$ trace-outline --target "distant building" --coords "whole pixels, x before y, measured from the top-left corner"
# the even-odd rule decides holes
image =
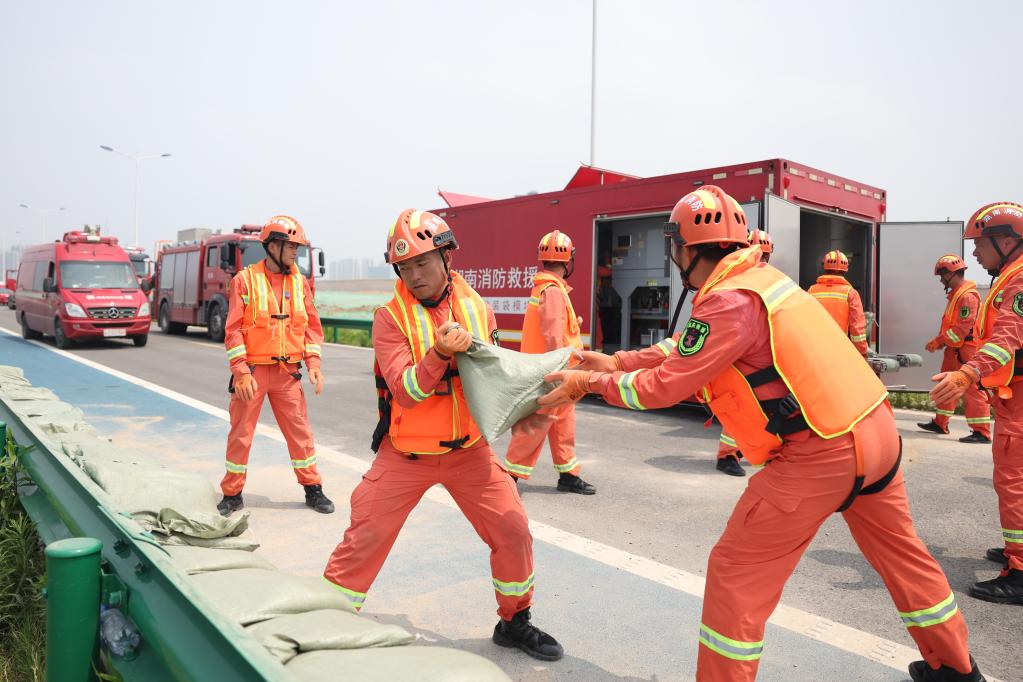
[[[330,261],[327,266],[327,278],[333,280],[352,280],[390,278],[395,277],[392,268],[385,264],[375,264],[373,260],[368,258],[357,259],[353,258]]]

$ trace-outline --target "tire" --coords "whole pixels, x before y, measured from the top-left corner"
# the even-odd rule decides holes
[[[41,337],[40,333],[31,329],[28,325],[24,313],[20,316],[21,326],[21,334],[23,339],[31,340],[38,339]]]
[[[218,302],[211,305],[208,317],[208,335],[211,340],[218,343],[223,342],[225,337],[225,314],[222,307]]]
[[[132,341],[136,347],[143,347],[147,345],[148,341],[148,334],[144,335],[132,337]]]
[[[56,347],[59,349],[65,350],[71,347],[72,342],[65,334],[61,320],[58,318],[54,320],[54,338]]]
[[[162,332],[166,334],[181,334],[185,332],[186,328],[184,324],[170,321],[170,317],[169,306],[165,300],[160,306],[158,318],[158,325]]]

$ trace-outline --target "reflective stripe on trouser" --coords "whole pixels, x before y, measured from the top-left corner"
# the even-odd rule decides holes
[[[569,473],[577,476],[581,469],[574,450],[575,436],[575,403],[554,408],[542,409],[512,426],[512,436],[504,462],[506,468],[518,478],[528,479],[532,473],[542,450],[545,439],[549,442],[554,466],[559,473]]]
[[[963,396],[964,410],[968,428],[990,438],[991,429],[990,406],[987,393],[981,390],[975,385],[971,385]],[[949,426],[950,417],[954,415],[957,402],[937,404],[934,422],[947,430]],[[944,354],[940,371],[947,372],[958,370],[962,364],[956,354],[955,349],[945,347]],[[976,350],[971,346],[965,346],[959,349],[959,355],[967,362],[976,354]]]
[[[999,433],[999,428],[996,416],[996,429],[993,441],[993,460],[994,464],[993,479],[994,487],[998,497],[1000,524],[1006,554],[1009,558],[1009,567],[1018,570],[1023,570],[1023,436],[1010,436]],[[1012,401],[1023,399],[1023,390],[1017,388]]]
[[[506,620],[532,604],[533,568],[532,540],[526,515],[514,483],[496,459],[490,446],[483,441],[473,447],[438,456],[421,455],[414,460],[396,450],[389,438],[385,438],[372,465],[351,495],[351,521],[342,541],[331,554],[324,572],[325,579],[356,597],[364,598],[384,563],[408,515],[429,488],[438,483],[444,486],[479,535],[490,548],[491,574],[500,617]]]
[[[717,458],[720,459],[729,456],[734,456],[738,451],[738,447],[736,441],[725,433],[721,432],[719,439],[719,444]]]
[[[252,373],[257,385],[256,395],[249,401],[240,400],[237,393],[232,394],[229,409],[231,423],[226,452],[226,473],[221,482],[221,489],[226,496],[241,493],[245,483],[250,449],[264,400],[264,396],[268,397],[276,420],[286,442],[292,466],[300,485],[314,485],[322,482],[315,464],[315,449],[313,436],[308,419],[305,398],[300,382],[277,365],[255,365]]]
[[[766,621],[776,607],[785,583],[822,523],[839,507],[849,493],[854,449],[852,434],[825,441],[813,435],[804,441],[789,441],[782,446],[782,455],[752,478],[733,511],[721,538],[710,554],[701,623],[705,631],[698,646],[697,681],[753,681],[756,676],[761,646],[766,646],[765,655],[771,656],[771,641],[762,645]],[[952,593],[947,579],[914,532],[902,476],[900,472],[882,492],[859,497],[842,515],[865,557],[883,578],[899,613],[908,614],[937,607]],[[947,665],[963,672],[970,670],[966,625],[957,611],[941,623],[907,628],[931,667]],[[867,485],[887,473],[898,455],[898,437],[890,410],[882,405],[858,425],[854,432],[864,456]]]
[[[357,611],[363,607],[366,597],[366,593],[354,591],[323,578],[326,583],[343,594]]]

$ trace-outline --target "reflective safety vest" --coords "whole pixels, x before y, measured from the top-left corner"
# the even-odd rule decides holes
[[[843,332],[847,334],[849,330],[849,295],[853,288],[845,278],[839,275],[823,275],[818,278],[816,283],[810,287],[808,291],[828,312]]]
[[[952,328],[962,316],[959,303],[965,294],[978,292],[975,282],[965,280],[955,291],[950,293],[948,302],[942,318],[939,334],[945,344],[953,348],[961,348],[969,339],[960,339]]]
[[[887,390],[843,333],[838,330],[823,308],[806,292],[779,270],[759,260],[759,248],[751,247],[730,254],[720,262],[694,300],[694,307],[712,291],[745,290],[757,295],[767,310],[773,365],[747,375],[733,364],[696,393],[697,398],[708,405],[746,458],[753,464],[762,464],[777,453],[785,436],[808,428],[825,440],[843,435],[885,401]],[[753,388],[781,378],[791,393],[783,399],[760,401]]]
[[[1003,348],[990,342],[1006,287],[1015,280],[1023,276],[1023,256],[1003,269],[988,292],[980,309],[974,328],[973,335],[979,351],[995,359],[1002,365],[994,372],[981,378],[981,386],[996,389],[1000,398],[1007,399],[1013,396],[1009,385],[1023,380],[1023,352]],[[1015,302],[1009,301],[1010,307]]]
[[[237,275],[245,284],[247,291],[241,298],[245,306],[241,330],[244,341],[244,346],[228,349],[228,359],[244,355],[248,364],[273,364],[277,362],[296,363],[302,360],[306,351],[305,334],[309,318],[305,305],[304,277],[293,264],[291,273],[284,278],[283,300],[279,303],[268,278],[264,260],[244,269]]]
[[[524,317],[522,331],[521,352],[537,354],[546,352],[540,320],[540,297],[545,290],[557,287],[563,296],[566,304],[567,312],[566,326],[562,333],[561,347],[583,348],[577,316],[572,305],[569,295],[570,288],[562,278],[552,273],[540,272],[534,277],[534,284]]]
[[[416,367],[435,344],[436,330],[428,311],[399,278],[395,286],[395,295],[383,308],[391,315],[408,341],[415,363],[404,370],[401,380],[407,392],[418,404],[408,409],[386,396],[381,396],[381,428],[384,424],[385,415],[389,416],[388,435],[397,450],[408,453],[433,455],[446,453],[458,447],[470,447],[481,439],[481,433],[469,411],[454,361],[437,388],[428,393],[419,388],[416,377]],[[476,338],[489,343],[488,314],[486,303],[457,272],[452,272],[449,299],[449,320],[453,319]],[[376,365],[377,385],[383,391],[388,390]],[[378,446],[380,434],[374,436],[374,441]]]

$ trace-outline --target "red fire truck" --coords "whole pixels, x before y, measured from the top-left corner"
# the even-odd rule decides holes
[[[805,288],[819,275],[822,255],[835,248],[851,257],[848,278],[878,322],[870,342],[880,352],[918,352],[935,332],[946,302],[940,287],[932,285],[933,263],[944,253],[962,254],[962,222],[886,223],[886,190],[782,158],[778,158],[647,178],[582,165],[562,190],[498,200],[440,191],[448,206],[436,210],[455,230],[460,246],[454,265],[495,309],[502,340],[515,347],[521,338],[521,324],[536,268],[536,248],[541,235],[556,228],[570,235],[577,249],[575,271],[571,277],[573,307],[583,318],[583,343],[609,352],[655,343],[669,334],[669,321],[682,290],[680,278],[670,259],[662,226],[677,200],[700,185],[717,184],[743,204],[751,228],[768,230],[776,245],[771,262]],[[933,355],[928,355],[923,367],[902,369],[897,379],[915,388],[930,386],[929,378],[938,368]],[[680,319],[686,320],[690,308],[687,302]]]
[[[215,234],[206,238],[171,244],[163,247],[157,255],[155,272],[151,285],[159,328],[166,334],[182,334],[189,325],[206,326],[210,339],[223,342],[228,305],[227,294],[231,278],[243,268],[258,262],[265,257],[265,250],[258,237],[262,225],[244,225],[227,234]],[[313,251],[318,253],[318,273],[321,277],[325,271],[323,250],[303,246],[298,251],[297,266],[314,286]]]

